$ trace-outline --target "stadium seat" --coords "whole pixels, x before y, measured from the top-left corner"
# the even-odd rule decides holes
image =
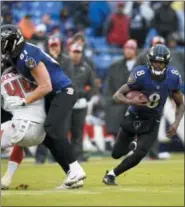
[[[97,38],[93,38],[91,39],[93,47],[93,48],[99,52],[106,52],[109,48],[109,46],[107,42],[105,37],[95,37]]]

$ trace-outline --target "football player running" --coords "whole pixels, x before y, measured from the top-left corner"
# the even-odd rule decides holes
[[[8,188],[11,184],[13,176],[17,169],[23,158],[23,147],[28,147],[37,145],[43,142],[44,138],[45,138],[44,123],[46,117],[44,105],[44,99],[41,99],[25,107],[19,106],[15,107],[11,107],[12,101],[16,101],[11,96],[16,96],[24,98],[30,95],[35,88],[35,86],[24,79],[24,77],[15,70],[9,70],[9,69],[5,70],[1,77],[1,90],[2,106],[6,111],[10,112],[13,116],[11,120],[6,122],[1,125],[1,149],[5,149],[14,146],[8,163],[8,167],[6,172],[4,176],[2,177],[1,182],[1,189]]]
[[[162,112],[166,101],[169,96],[174,100],[176,107],[175,121],[170,127],[167,133],[168,138],[174,136],[183,116],[184,108],[183,98],[180,90],[181,80],[179,73],[175,68],[169,65],[171,58],[170,50],[165,45],[157,44],[150,49],[147,55],[148,64],[137,66],[131,73],[127,83],[122,86],[115,94],[113,97],[113,102],[130,105],[121,125],[112,153],[112,158],[117,159],[127,154],[132,149],[132,154],[127,156],[119,165],[112,170],[106,172],[106,174],[103,179],[103,182],[108,185],[116,185],[115,178],[126,171],[136,166],[146,155],[157,137]],[[131,91],[139,91],[145,95],[148,99],[148,102],[141,100],[138,96],[131,99],[127,99],[126,94]],[[137,141],[133,140],[137,135]]]

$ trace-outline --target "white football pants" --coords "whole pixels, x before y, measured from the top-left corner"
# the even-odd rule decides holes
[[[45,135],[43,124],[33,122],[26,120],[12,120],[1,124],[1,149],[3,149],[16,145],[23,147],[28,147],[32,146],[37,145],[43,142]]]

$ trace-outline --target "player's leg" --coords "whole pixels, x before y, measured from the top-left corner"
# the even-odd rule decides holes
[[[16,144],[13,148],[13,152],[12,150],[8,163],[8,166],[6,171],[4,175],[1,179],[1,189],[5,189],[9,187],[11,185],[13,177],[18,168],[22,161],[24,156],[24,149],[21,147],[17,145]]]
[[[120,128],[116,138],[115,144],[114,144],[112,152],[112,157],[115,159],[117,159],[127,154],[130,150],[130,148],[129,147],[131,142],[133,141],[135,134],[126,132],[121,128]],[[104,183],[108,183],[114,185],[115,183],[115,174],[114,169],[111,170],[106,172],[106,175],[104,176],[103,181]]]
[[[115,159],[119,159],[121,157],[125,155],[130,151],[129,147],[129,143],[130,144],[132,140],[133,142],[134,134],[132,133],[125,132],[121,127],[117,135],[115,143],[113,147],[112,153],[112,157]]]
[[[115,177],[136,166],[146,155],[157,137],[159,127],[159,123],[156,122],[153,128],[147,133],[138,135],[137,138],[137,147],[132,154],[125,158],[114,170]],[[109,184],[108,182],[104,182],[105,184]]]
[[[65,184],[70,185],[86,177],[85,173],[73,154],[71,145],[67,137],[64,137],[64,134],[65,122],[73,106],[76,101],[76,95],[74,94],[70,94],[63,92],[59,92],[54,98],[50,106],[48,114],[45,123],[45,131],[46,131],[48,135],[48,139],[52,139],[52,145],[47,146],[50,150],[53,153],[55,149],[55,154],[53,154],[53,155],[57,162],[58,159],[62,159],[69,163],[69,167],[70,171],[69,175],[65,182]],[[57,153],[57,158],[55,157],[56,155]]]
[[[23,158],[23,151],[22,147],[16,146],[14,146],[13,150],[11,153],[10,158],[8,162],[8,166],[7,170],[1,180],[1,188],[3,189],[9,187],[11,184],[13,176],[15,173],[17,169]],[[16,130],[15,129],[12,121],[10,121],[3,123],[1,126],[1,149],[4,149],[13,146],[10,140],[16,134]]]
[[[10,147],[13,146],[11,142],[10,144],[10,138],[14,135],[15,131],[13,127],[12,126],[12,121],[8,121],[2,124],[1,125],[1,149],[5,149]]]

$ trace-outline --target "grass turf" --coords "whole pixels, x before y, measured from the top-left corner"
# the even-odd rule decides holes
[[[104,176],[106,169],[111,169],[121,161],[110,159],[112,158],[92,159],[87,163],[84,163],[83,166],[88,176],[83,189],[73,190],[57,190],[53,189],[62,182],[65,176],[61,172],[60,167],[56,164],[34,165],[33,161],[25,160],[20,168],[15,175],[11,189],[1,192],[1,205],[4,206],[184,206],[184,155],[177,155],[173,155],[171,159],[167,161],[144,161],[135,168],[118,177],[117,180],[119,186],[105,186],[102,182],[102,177]],[[27,190],[15,190],[15,187],[20,184],[28,184],[29,186]],[[2,172],[5,171],[7,160],[2,160]]]

